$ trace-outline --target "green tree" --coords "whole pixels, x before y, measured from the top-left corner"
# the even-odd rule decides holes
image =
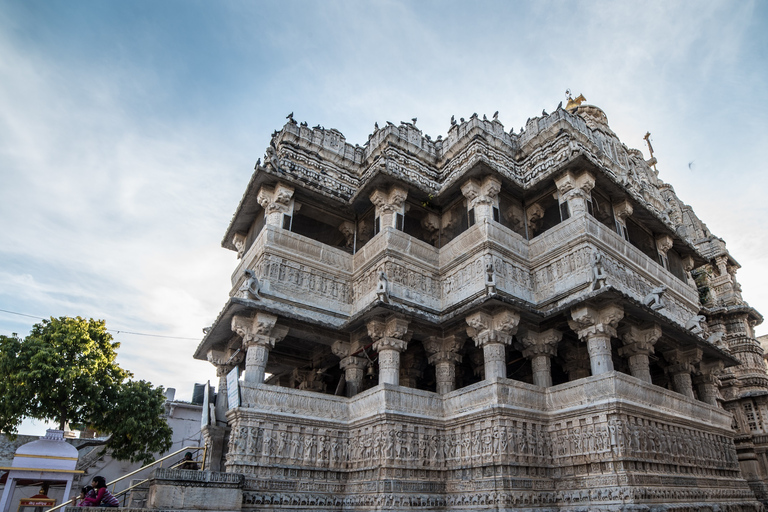
[[[63,317],[46,320],[33,326],[29,335],[22,340],[16,335],[0,337],[0,430],[13,436],[24,417],[57,422],[61,430],[69,423],[84,425],[110,435],[106,444],[115,459],[138,461],[151,461],[153,452],[167,451],[171,445],[171,431],[162,415],[164,399],[163,390],[143,381],[131,381],[132,374],[119,366],[115,361],[119,345],[106,330],[105,321],[89,319]]]

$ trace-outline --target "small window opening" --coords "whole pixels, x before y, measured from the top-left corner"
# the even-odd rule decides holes
[[[378,234],[379,233],[381,228],[380,223],[380,217],[376,217],[374,223],[374,235]]]
[[[402,231],[403,231],[404,222],[404,218],[403,214],[399,213],[396,213],[396,229]]]
[[[473,226],[475,223],[475,213],[474,208],[473,208],[468,211],[468,224],[469,226]]]
[[[492,210],[493,220],[496,222],[500,222],[500,215],[499,208],[495,206],[494,206]]]

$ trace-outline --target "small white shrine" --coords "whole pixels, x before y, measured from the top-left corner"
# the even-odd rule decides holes
[[[46,435],[37,440],[24,444],[17,449],[11,467],[2,467],[0,470],[8,471],[7,481],[0,502],[0,512],[9,512],[13,501],[14,492],[17,485],[38,485],[45,483],[52,485],[66,485],[63,496],[65,500],[70,496],[74,477],[83,472],[76,470],[78,452],[76,448],[64,440],[63,430],[48,429]]]

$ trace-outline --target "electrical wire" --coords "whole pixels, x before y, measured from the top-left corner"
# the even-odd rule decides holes
[[[105,329],[109,332],[117,334],[124,334],[142,336],[161,338],[171,339],[188,340],[200,340],[197,338],[183,337],[163,335],[154,334],[131,331],[110,329]],[[31,318],[39,320],[46,320],[41,317],[7,310],[3,309],[0,309],[0,312]]]

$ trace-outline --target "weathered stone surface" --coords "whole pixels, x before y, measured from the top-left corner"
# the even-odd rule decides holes
[[[232,277],[231,298],[195,353],[224,370],[238,365],[244,372],[240,406],[221,413],[231,431],[221,463],[229,474],[242,475],[243,510],[540,510],[544,511],[693,510],[759,510],[768,497],[768,374],[753,328],[763,318],[743,302],[735,275],[738,263],[647,162],[639,150],[627,148],[609,128],[606,116],[597,106],[570,104],[568,109],[530,119],[521,133],[506,132],[496,116],[491,121],[474,116],[451,125],[447,136],[433,141],[409,122],[377,129],[364,147],[349,145],[338,131],[302,126],[291,120],[276,133],[235,214],[222,243],[241,257]],[[199,495],[192,491],[172,499],[194,503]]]

